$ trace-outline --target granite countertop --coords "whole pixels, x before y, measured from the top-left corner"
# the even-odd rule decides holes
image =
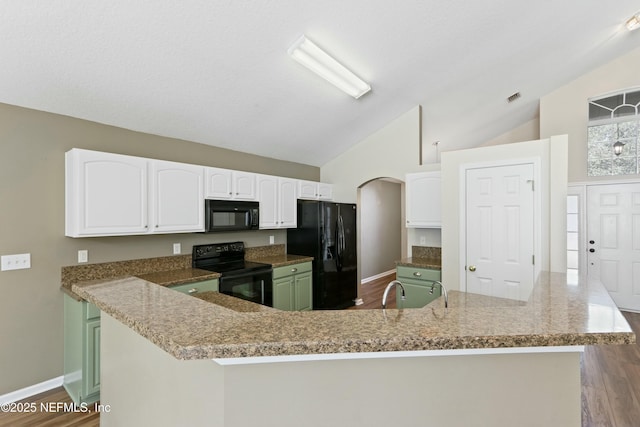
[[[313,261],[313,257],[290,254],[280,254],[278,255],[272,255],[252,257],[246,257],[247,260],[260,263],[271,264],[273,268],[291,265],[304,262],[309,262]]]
[[[441,268],[441,259],[437,258],[419,257],[415,257],[405,258],[396,262],[396,266],[403,266],[419,268],[435,269],[440,270]]]
[[[224,306],[224,301],[198,299],[135,277],[104,281],[100,283],[74,285],[72,290],[178,359],[194,359],[339,353],[449,349],[588,345],[593,344],[626,344],[635,342],[635,335],[601,284],[592,283],[576,286],[567,283],[565,274],[543,272],[528,301],[522,302],[454,291],[449,291],[449,308],[445,309],[441,297],[422,309],[288,312],[273,310],[235,310]]]
[[[193,268],[157,272],[135,275],[137,277],[162,286],[172,286],[208,280],[216,279],[220,277],[220,273],[213,272],[205,270]]]

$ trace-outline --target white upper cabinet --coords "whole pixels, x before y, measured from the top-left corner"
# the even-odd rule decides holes
[[[226,169],[206,167],[206,185],[205,194],[207,199],[229,199],[253,201],[257,200],[256,183],[256,174],[248,172],[236,171]]]
[[[442,220],[441,195],[441,173],[437,171],[429,172],[406,174],[406,226],[412,228],[440,228]]]
[[[80,149],[73,149],[66,153],[65,162],[66,173],[65,186],[65,235],[72,237],[135,235],[153,233],[204,232],[204,167]]]
[[[152,226],[151,232],[156,233],[189,232],[197,232],[204,231],[204,168],[200,166],[165,161],[153,160],[151,164],[151,174]]]
[[[205,174],[206,184],[205,194],[207,199],[230,199],[232,196],[233,185],[232,180],[232,170],[208,167],[207,166]]]
[[[297,180],[293,179],[264,175],[259,175],[257,179],[258,193],[258,197],[260,204],[260,229],[290,228],[295,228],[297,223],[297,217],[296,213],[297,205]]]
[[[148,233],[148,204],[147,199],[148,160],[137,157],[77,149],[73,149],[65,154],[66,179],[65,184],[65,235],[72,237],[141,234]]]
[[[298,180],[298,198],[302,199],[315,200],[332,200],[333,198],[332,193],[333,187],[331,184],[315,182],[315,181]]]

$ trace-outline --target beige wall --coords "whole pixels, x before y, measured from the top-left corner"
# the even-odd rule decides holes
[[[60,290],[60,267],[76,264],[78,249],[88,249],[90,263],[171,255],[173,242],[182,244],[183,253],[189,253],[193,244],[235,240],[245,241],[249,246],[267,245],[270,235],[274,235],[277,243],[286,243],[286,232],[274,230],[213,235],[209,234],[183,234],[73,239],[64,237],[64,152],[74,147],[263,173],[318,181],[320,173],[319,168],[251,155],[189,142],[139,133],[86,121],[0,104],[0,255],[31,253],[32,269],[0,272],[0,342],[0,395],[62,375],[63,365],[63,299]]]
[[[588,116],[588,99],[614,91],[640,86],[640,47],[619,58],[578,78],[564,86],[542,97],[540,103],[540,137],[544,138],[559,134],[569,134],[569,161],[568,176],[569,182],[574,182],[609,179],[605,177],[598,177],[588,178],[587,173],[587,153],[586,149]],[[620,179],[619,176],[609,178]]]
[[[460,179],[461,167],[466,164],[476,164],[517,159],[538,159],[540,166],[540,183],[536,187],[541,193],[541,239],[538,243],[541,260],[539,268],[546,271],[561,272],[566,271],[566,193],[567,189],[566,166],[566,155],[567,147],[566,136],[558,136],[542,140],[477,148],[443,153],[442,158],[442,201],[443,205],[442,238],[442,280],[452,289],[465,290],[462,274],[464,262],[461,258],[460,252],[461,194],[464,194],[464,186]]]

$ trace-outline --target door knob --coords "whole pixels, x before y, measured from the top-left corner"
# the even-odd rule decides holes
[[[468,270],[472,272],[476,271],[476,267],[472,265],[468,267]]]

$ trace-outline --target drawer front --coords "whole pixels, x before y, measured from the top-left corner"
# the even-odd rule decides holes
[[[306,272],[310,272],[312,269],[312,262],[306,262],[285,266],[273,268],[273,279],[276,280],[280,278],[292,275]]]
[[[211,279],[213,280],[208,280],[181,285],[171,286],[170,289],[187,294],[191,295],[203,292],[212,291],[219,291],[219,283],[218,279]]]
[[[441,271],[439,270],[421,268],[417,268],[405,266],[397,266],[397,279],[402,281],[402,279],[421,280],[441,280]]]
[[[87,302],[85,302],[85,308],[84,312],[85,316],[85,320],[90,320],[95,319],[100,317],[100,311],[94,304]]]

